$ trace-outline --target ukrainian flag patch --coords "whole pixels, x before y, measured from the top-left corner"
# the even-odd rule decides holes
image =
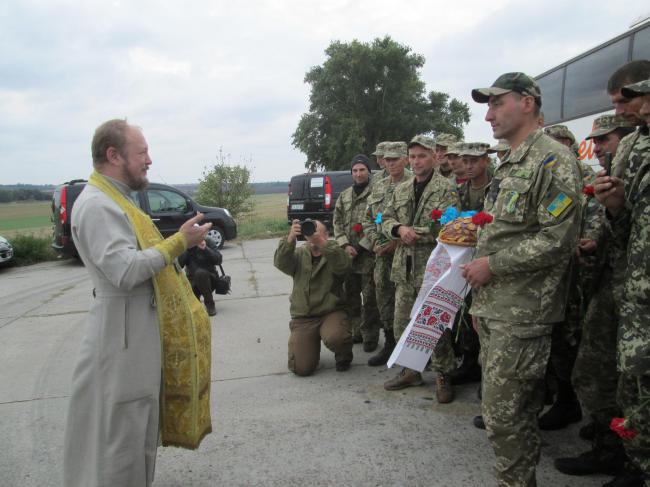
[[[556,157],[553,155],[552,155],[542,162],[543,167],[547,168],[549,169],[553,167],[556,161]]]
[[[560,192],[550,204],[547,209],[554,217],[558,217],[572,204],[573,200],[568,196],[564,193]]]

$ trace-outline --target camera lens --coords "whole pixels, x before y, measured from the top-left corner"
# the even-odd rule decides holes
[[[315,222],[310,219],[307,219],[301,223],[301,231],[304,237],[305,236],[311,236],[315,233],[316,229],[316,227]]]

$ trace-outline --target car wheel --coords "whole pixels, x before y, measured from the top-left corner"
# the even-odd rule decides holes
[[[219,227],[213,226],[207,234],[207,235],[214,243],[218,249],[222,249],[225,241],[224,237],[223,232]]]

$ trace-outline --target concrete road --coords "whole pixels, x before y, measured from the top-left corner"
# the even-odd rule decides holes
[[[381,384],[396,371],[366,366],[368,355],[355,344],[353,368],[346,373],[335,372],[333,354],[323,348],[320,369],[311,378],[298,378],[286,371],[289,279],[271,266],[277,240],[259,240],[224,248],[225,268],[233,279],[233,293],[217,301],[218,316],[212,318],[213,336],[212,411],[214,431],[195,452],[172,448],[159,448],[155,486],[486,486],[495,484],[491,472],[493,454],[484,432],[473,427],[470,419],[480,411],[475,385],[458,387],[455,403],[438,406],[433,395],[434,374],[425,372],[426,386],[388,393]],[[0,486],[61,486],[62,442],[70,379],[91,298],[91,285],[84,268],[73,260],[0,270]],[[577,424],[565,431],[545,433],[543,454],[538,471],[539,486],[597,486],[607,481],[607,477],[571,478],[553,470],[552,458],[576,454],[589,446],[577,438]]]

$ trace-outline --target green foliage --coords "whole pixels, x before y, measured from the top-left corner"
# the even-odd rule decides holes
[[[29,200],[44,201],[52,199],[52,192],[37,190],[39,189],[26,189],[22,188],[16,189],[6,189],[0,188],[0,203],[5,203],[19,201],[31,201]]]
[[[269,218],[267,219],[249,219],[249,221],[245,221],[238,225],[238,239],[246,240],[277,237],[288,234],[289,226],[286,218]]]
[[[9,240],[13,247],[14,253],[14,261],[16,265],[27,265],[45,261],[56,260],[57,256],[51,247],[51,238],[38,237],[30,235],[17,235]]]
[[[251,211],[254,205],[252,200],[253,190],[249,183],[250,177],[250,170],[244,166],[236,165],[227,165],[221,150],[218,162],[211,169],[205,168],[194,198],[201,204],[208,206],[214,206],[228,209],[235,218],[244,213]]]
[[[447,132],[462,136],[462,126],[469,121],[469,106],[455,99],[449,100],[448,95],[433,91],[426,95],[424,82],[420,78],[419,70],[424,64],[425,58],[387,37],[376,39],[370,44],[354,40],[350,43],[332,42],[326,50],[327,59],[322,66],[313,67],[306,73],[305,82],[311,85],[309,112],[303,114],[296,130],[292,136],[292,144],[307,156],[306,167],[316,167],[331,170],[348,168],[349,162],[356,153],[370,154],[381,140],[410,140],[415,134]]]

